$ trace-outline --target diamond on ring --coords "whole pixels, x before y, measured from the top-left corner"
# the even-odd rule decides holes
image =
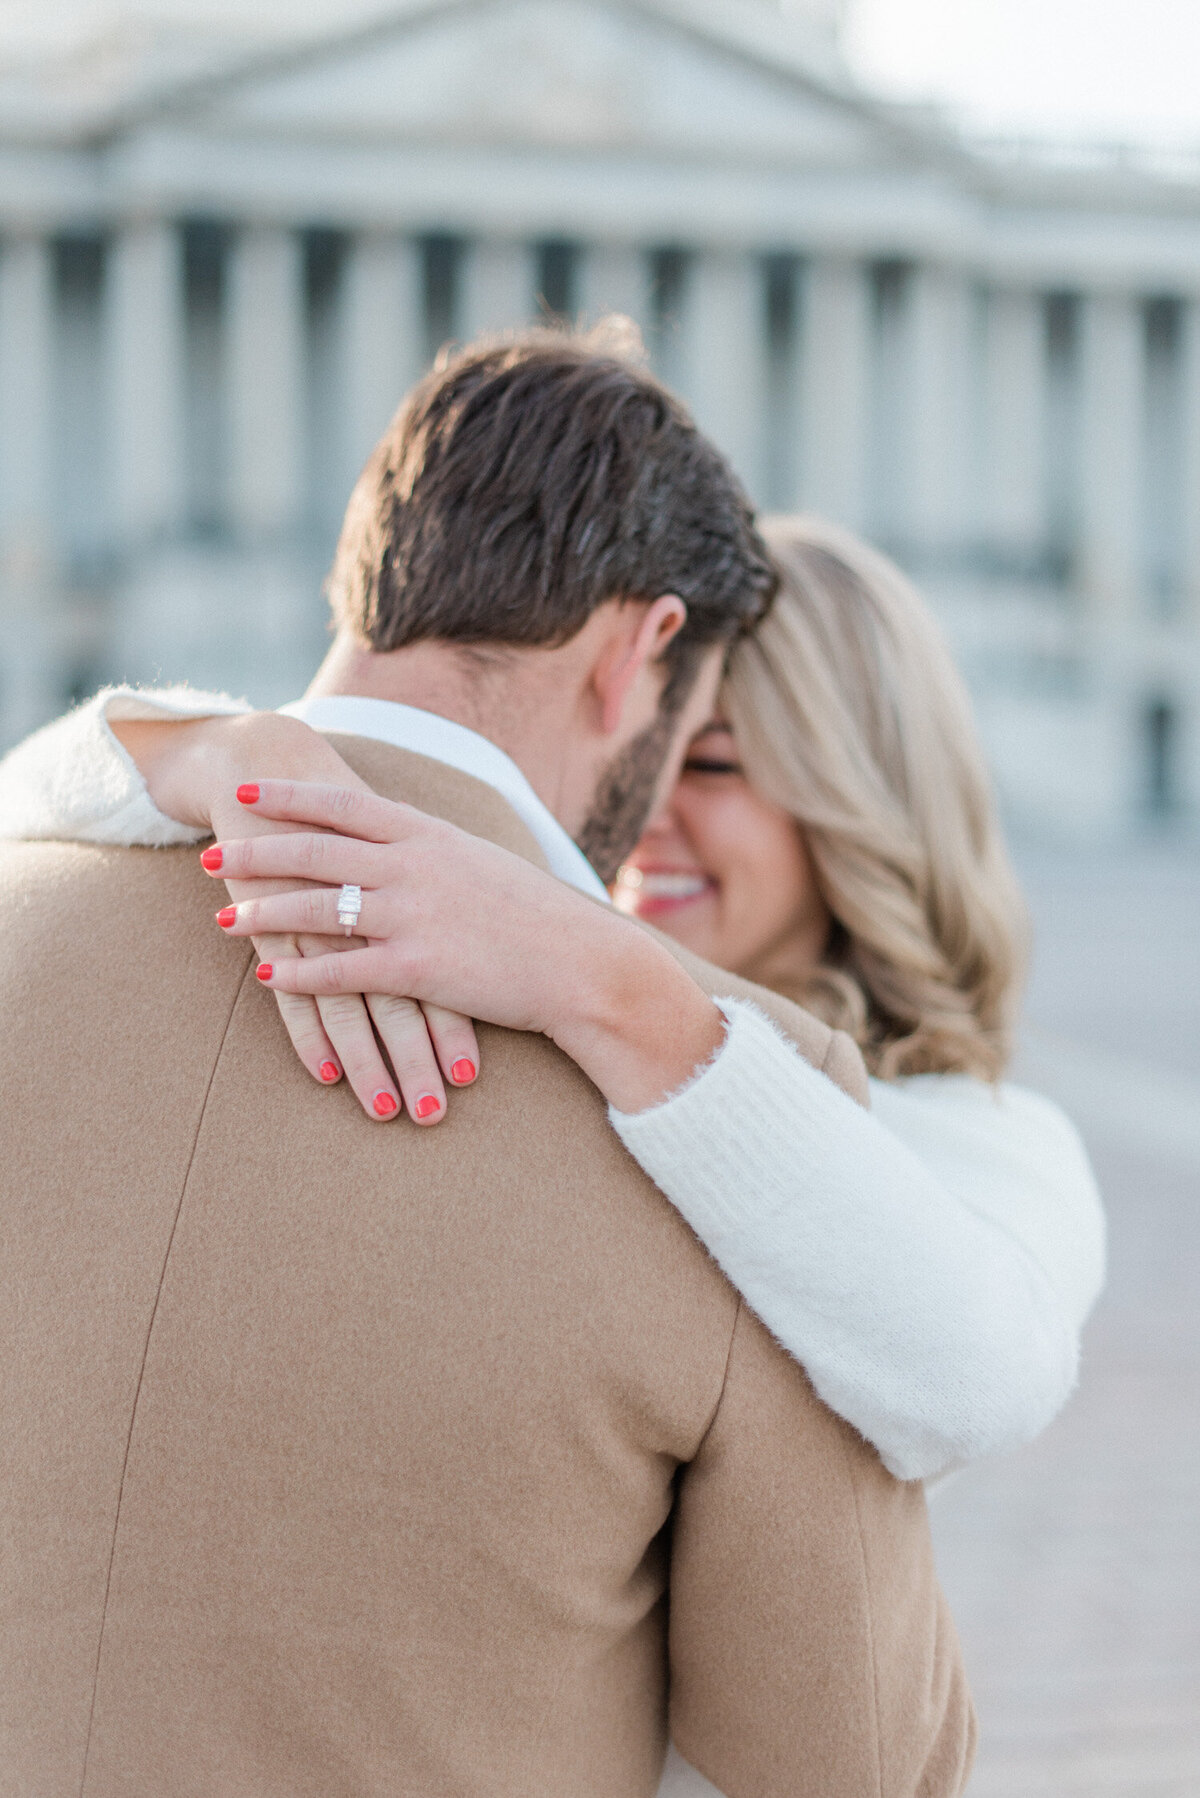
[[[337,903],[337,918],[339,925],[343,927],[347,935],[353,935],[362,907],[362,891],[360,885],[344,884],[339,891]]]

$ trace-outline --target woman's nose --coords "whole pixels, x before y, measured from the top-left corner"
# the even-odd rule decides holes
[[[639,849],[656,857],[678,860],[695,859],[695,848],[672,797],[668,796],[656,809],[647,822],[640,840]]]
[[[669,794],[659,804],[646,822],[643,831],[643,840],[650,839],[661,844],[664,839],[672,836],[677,837],[681,834],[679,823],[673,804],[673,795]]]

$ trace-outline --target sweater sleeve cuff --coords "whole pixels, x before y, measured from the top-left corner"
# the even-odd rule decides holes
[[[804,1143],[806,1152],[820,1157],[823,1142],[841,1135],[843,1106],[860,1115],[858,1106],[801,1056],[768,1016],[749,1001],[726,998],[715,999],[728,1021],[727,1035],[711,1060],[678,1092],[651,1109],[631,1115],[609,1107],[610,1121],[626,1148],[673,1202],[719,1261],[724,1241],[744,1235],[748,1213],[761,1225],[763,1208],[770,1208],[773,1196],[753,1177],[769,1144],[792,1159]],[[781,1086],[786,1092],[786,1143],[781,1137]]]
[[[102,689],[90,702],[33,734],[0,763],[0,837],[75,840],[109,845],[165,847],[196,843],[209,833],[173,820],[155,807],[139,769],[112,731],[110,721],[184,719],[238,714],[251,709],[245,701],[181,687],[147,691],[126,687]]]

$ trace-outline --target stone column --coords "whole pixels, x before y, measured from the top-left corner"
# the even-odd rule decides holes
[[[52,431],[54,295],[52,247],[46,238],[32,235],[8,238],[0,247],[0,750],[52,716],[63,700],[52,609],[54,604],[52,521]]]
[[[1185,626],[1200,632],[1200,297],[1192,297],[1183,306],[1181,325],[1181,367],[1182,453],[1180,474],[1183,530],[1181,579]]]
[[[761,259],[744,251],[703,251],[695,255],[687,273],[679,345],[680,385],[700,427],[729,459],[752,498],[762,491],[766,446],[766,328],[765,273]]]
[[[586,321],[591,324],[606,314],[614,313],[629,317],[638,327],[644,339],[648,337],[651,321],[650,271],[648,259],[644,251],[630,244],[608,242],[586,246],[581,256],[579,279],[579,309]]]
[[[907,364],[905,386],[907,421],[901,432],[907,471],[906,519],[902,535],[919,554],[939,562],[961,553],[969,533],[968,511],[974,450],[972,438],[972,290],[962,270],[920,264],[911,272],[906,297]]]
[[[459,333],[463,341],[520,327],[530,322],[534,314],[536,277],[535,256],[531,245],[514,241],[487,239],[468,244],[460,266]]]
[[[43,554],[49,533],[53,330],[53,274],[51,245],[44,237],[24,236],[5,239],[0,250],[0,515],[6,552],[22,540],[36,545],[36,553]]]
[[[421,373],[425,358],[424,268],[420,245],[391,233],[364,233],[351,243],[345,267],[339,345],[340,386],[344,421],[344,490],[348,494],[370,452],[391,419],[405,393]]]
[[[284,228],[254,225],[239,231],[230,258],[228,297],[228,338],[230,515],[235,531],[248,543],[285,539],[298,523],[305,463],[305,335],[302,248],[298,234]]]
[[[1044,549],[1047,535],[1047,403],[1048,345],[1045,297],[1027,290],[992,290],[986,303],[983,409],[984,433],[982,520],[987,541],[1002,557],[1018,565],[1032,565]]]
[[[185,313],[182,233],[176,224],[160,220],[137,221],[119,228],[112,241],[107,267],[106,303],[109,409],[112,451],[112,492],[118,540],[128,550],[164,540],[178,532],[184,516],[185,422]]]
[[[1100,633],[1118,633],[1131,626],[1142,589],[1141,525],[1142,441],[1145,418],[1145,324],[1143,304],[1137,296],[1117,291],[1086,296],[1081,309],[1079,439],[1079,507],[1078,578],[1089,621]]]
[[[869,448],[872,352],[872,320],[869,272],[864,263],[844,258],[818,258],[808,265],[802,276],[800,307],[800,347],[796,404],[800,478],[796,504],[856,530],[865,526]]]

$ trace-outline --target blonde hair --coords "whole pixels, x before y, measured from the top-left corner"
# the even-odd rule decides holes
[[[963,1072],[998,1080],[1010,1055],[1015,1006],[1025,958],[1026,914],[1004,847],[966,693],[934,620],[913,586],[890,561],[840,529],[814,519],[779,517],[761,526],[782,578],[778,599],[757,633],[738,644],[731,662],[723,701],[749,778],[766,798],[790,812],[802,828],[834,927],[826,959],[816,972],[779,963],[755,974],[856,1038],[871,1071],[884,1079],[922,1072]]]

